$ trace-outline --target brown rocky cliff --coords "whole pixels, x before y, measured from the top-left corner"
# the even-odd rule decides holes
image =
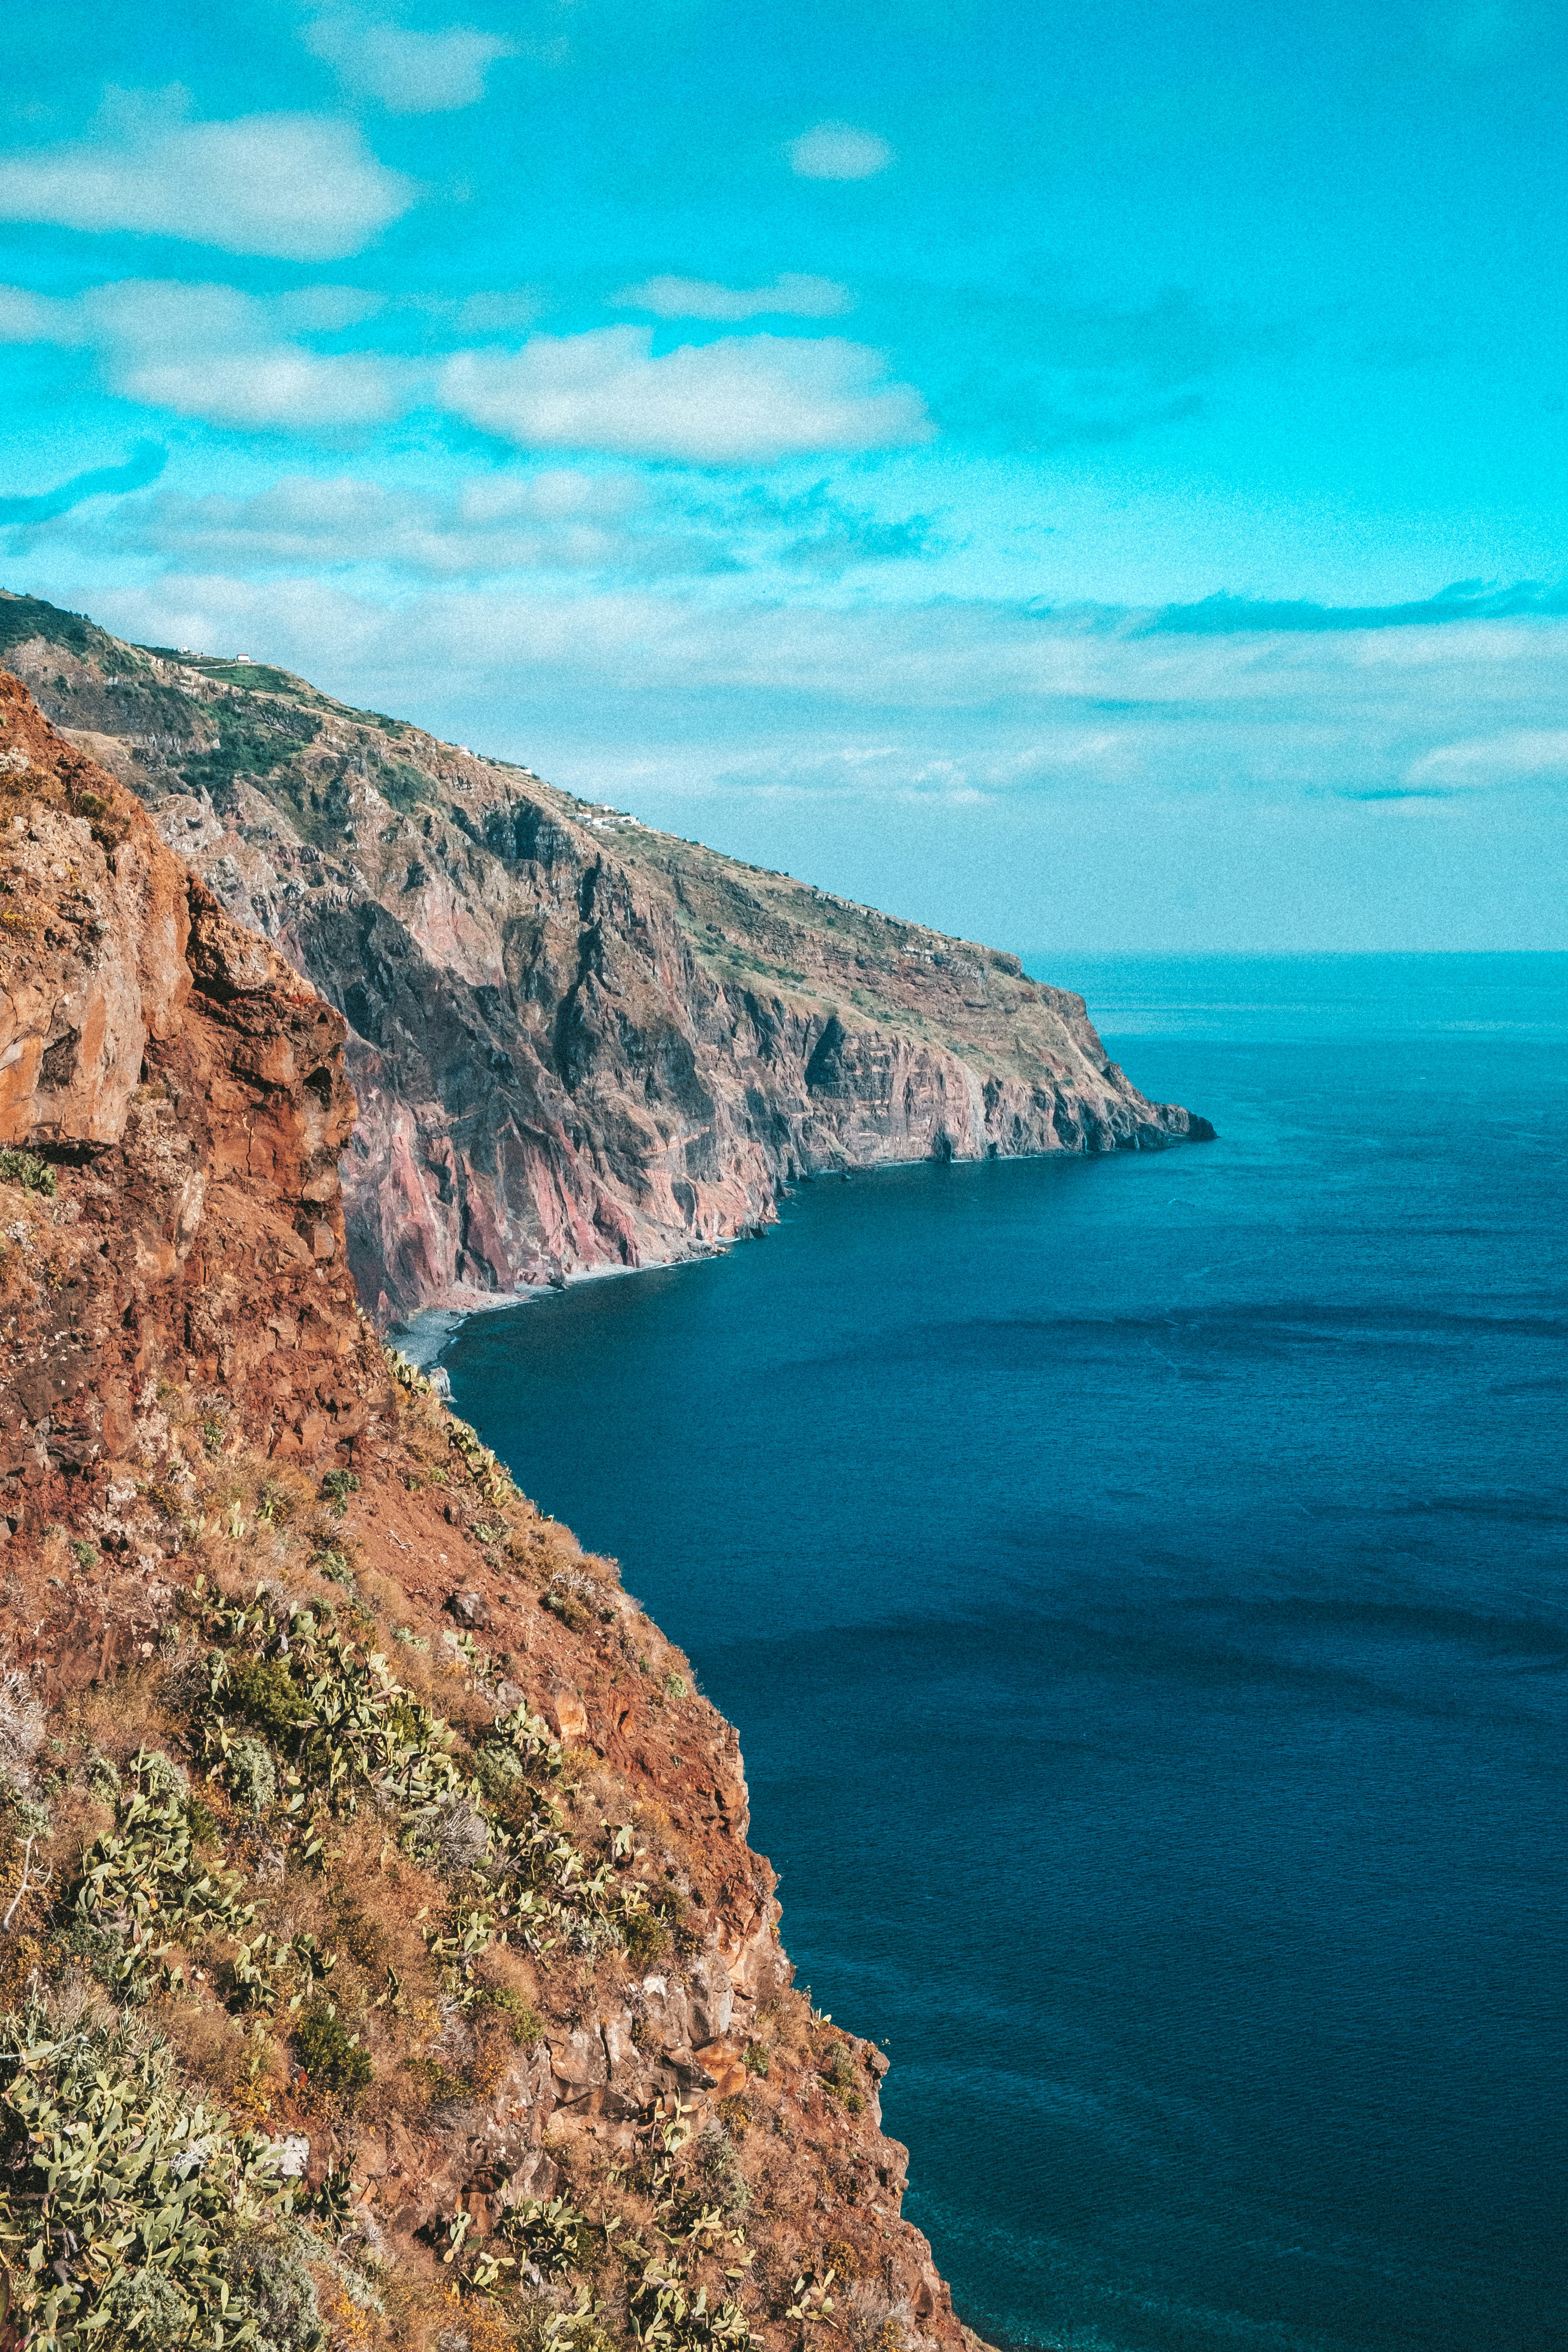
[[[0,1051],[9,1082],[0,1174],[0,1298],[6,1321],[0,1566],[0,2002],[37,1996],[61,2033],[118,1986],[122,1916],[83,1937],[83,1851],[112,1827],[104,1774],[128,1786],[150,1748],[189,1776],[204,1872],[232,1873],[277,1951],[326,1955],[334,2015],[353,2023],[362,2074],[311,2074],[287,2007],[256,2015],[233,1937],[207,1927],[145,1982],[136,2021],[176,2052],[188,2101],[212,2095],[304,2160],[313,2187],[336,2165],[353,2185],[295,2252],[332,2346],[537,2347],[545,2324],[592,2308],[563,2347],[632,2343],[666,2271],[709,2312],[734,2304],[728,2343],[793,2352],[808,2332],[863,2352],[962,2342],[929,2245],[900,2215],[906,2153],[879,2132],[880,2053],[816,2016],[788,1979],[770,1869],[752,1849],[739,1742],[605,1563],[538,1513],[415,1376],[395,1370],[346,1282],[335,1169],[353,1116],[339,1016],[179,866],[139,805],[1,686]],[[263,1707],[328,1633],[369,1707],[398,1706],[464,1774],[437,1831],[398,1814],[387,1785],[310,1779],[309,1717]],[[273,1740],[277,1798],[239,1803],[206,1696],[215,1655],[248,1676],[252,1751]],[[535,1934],[531,1895],[506,1895],[494,1857],[526,1822],[549,1822],[565,1932]],[[582,2218],[568,2267],[507,2271],[510,2218],[554,2195]],[[493,1779],[503,1727],[538,1718],[536,1785]],[[710,2341],[696,2320],[670,2344],[692,2352]]]
[[[354,1103],[343,1074],[342,1019],[264,941],[236,925],[163,845],[141,805],[51,730],[16,684],[0,674],[0,1141],[44,1151],[71,1176],[50,1224],[51,1273],[36,1298],[14,1309],[13,1351],[0,1391],[0,1423],[16,1477],[122,1445],[132,1400],[155,1372],[222,1383],[229,1409],[267,1442],[314,1454],[353,1410],[334,1372],[353,1316],[337,1165],[353,1124]],[[26,1243],[12,1238],[10,1257],[26,1259]]]

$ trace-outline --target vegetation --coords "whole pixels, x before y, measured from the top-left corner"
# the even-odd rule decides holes
[[[576,2267],[586,2250],[591,2227],[587,2217],[563,2196],[548,2201],[525,2200],[506,2210],[501,2226],[506,2238],[528,2263],[548,2276]]]
[[[240,1904],[241,1881],[227,1873],[210,1871],[199,1862],[191,1815],[188,1783],[165,1755],[142,1748],[132,1759],[118,1791],[115,1825],[87,1848],[70,1900],[69,1917],[76,1949],[88,1958],[104,1982],[135,2000],[144,1998],[155,1983],[172,1981],[176,1944],[219,1927],[237,1935],[253,1920],[256,1906]]]
[[[361,1482],[355,1475],[342,1469],[332,1469],[326,1473],[321,1481],[321,1492],[333,1514],[340,1518],[346,1516],[349,1496],[360,1489]]]
[[[0,1150],[0,1181],[17,1184],[25,1191],[53,1198],[57,1192],[57,1179],[54,1168],[36,1154],[25,1149],[8,1147]]]
[[[436,782],[425,771],[405,760],[384,759],[375,768],[374,780],[377,789],[387,802],[401,814],[409,814],[436,796]],[[382,721],[391,732],[395,722]]]
[[[220,728],[218,741],[208,750],[184,755],[176,765],[189,791],[209,793],[216,809],[226,813],[233,804],[236,781],[264,777],[308,747],[320,732],[321,719],[289,700],[275,698],[253,700],[228,697],[213,712]],[[248,684],[255,671],[241,672]]]
[[[349,2033],[330,1999],[320,1998],[300,2016],[296,2035],[301,2063],[308,2080],[337,2092],[352,2092],[363,2088],[372,2079],[374,2068],[368,2053],[361,2046],[359,2037]]]
[[[170,655],[167,649],[147,649],[163,651],[165,656],[184,661],[207,679],[259,693],[299,697],[302,692],[301,681],[273,666],[253,662],[235,662],[215,656]]]
[[[630,1829],[605,1829],[602,1848],[588,1851],[567,1825],[564,1754],[542,1720],[520,1706],[482,1729],[474,1748],[391,1675],[385,1659],[316,1612],[257,1592],[248,1602],[198,1584],[188,1602],[187,1632],[160,1685],[206,1772],[202,1797],[169,1750],[145,1742],[121,1763],[94,1748],[80,1753],[75,1777],[86,1798],[111,1811],[58,1897],[22,1882],[41,1931],[25,1942],[55,1990],[0,2027],[0,2124],[11,2160],[0,2157],[0,2241],[18,2280],[11,2305],[32,2348],[253,2347],[256,2352],[324,2352],[318,2283],[345,2272],[321,2231],[349,2193],[336,2175],[306,2213],[277,2170],[280,2143],[237,2126],[212,2101],[184,2097],[174,2046],[136,2021],[227,2019],[237,2095],[254,2118],[268,2112],[268,2026],[287,2025],[300,2064],[298,2096],[345,2111],[379,2080],[363,2020],[412,2018],[396,1927],[361,1910],[346,1879],[331,1879],[335,1936],[268,1927],[260,1900],[225,1858],[249,1823],[308,1880],[363,1811],[392,1823],[413,1881],[445,1895],[422,1906],[416,1936],[436,1995],[471,2020],[472,2057],[459,2074],[410,2053],[403,2095],[477,2097],[504,2067],[486,2052],[531,2048],[543,2030],[529,2000],[484,1965],[505,1948],[594,1953],[619,1943],[645,1909]],[[468,2213],[444,2226],[447,2269],[461,2297],[489,2300],[521,2281],[574,2273],[605,2232],[566,2200],[518,2206],[489,2249],[467,2248]],[[641,2340],[668,2352],[746,2340],[729,2320],[720,2325],[668,2247],[651,2282],[642,2243],[628,2241]],[[585,2273],[570,2319],[548,2341],[581,2352],[600,2334],[595,2289]],[[121,2004],[68,2031],[60,2014],[74,1968]],[[379,2000],[367,1997],[375,1967],[385,1980]]]
[[[73,1702],[55,1740],[24,1675],[0,1694],[0,1879],[13,1897],[0,1957],[0,2260],[13,2273],[8,2317],[31,2352],[368,2352],[372,2345],[510,2352],[751,2352],[755,2304],[805,2338],[827,2321],[833,2265],[798,2248],[752,2291],[747,2212],[773,2210],[740,2160],[752,2111],[733,2096],[705,2125],[677,2097],[657,2101],[611,2143],[552,2142],[555,2194],[521,2198],[504,2185],[441,2207],[426,2230],[439,2284],[385,2267],[373,2279],[377,2226],[353,2177],[353,2137],[516,2094],[535,2071],[545,2021],[589,2015],[606,1965],[616,1986],[687,1945],[689,1882],[667,1853],[662,1881],[587,1752],[566,1749],[526,1703],[493,1710],[500,1666],[463,1632],[393,1648],[403,1593],[367,1566],[353,1601],[325,1587],[352,1480],[254,1462],[208,1403],[163,1388],[158,1402],[184,1431],[184,1459],[142,1482],[137,1502],[201,1559],[154,1655],[113,1689]],[[403,1368],[421,1479],[468,1497],[514,1573],[572,1601],[599,1641],[609,1588],[545,1521],[519,1518],[517,1493],[493,1454],[427,1402],[427,1383]],[[606,1654],[642,1667],[644,1704],[663,1706],[670,1659],[604,1642]],[[775,2142],[756,2128],[746,2157],[766,2165]],[[337,2147],[322,2180],[320,2141],[330,2130]],[[800,2031],[795,2062],[826,2047]],[[234,1589],[245,1553],[263,1573]],[[310,2135],[312,2190],[298,2174]]]
[[[37,2002],[0,2021],[0,2137],[5,2170],[0,2194],[0,2244],[9,2271],[9,2318],[23,2330],[30,2352],[88,2352],[88,2347],[252,2347],[256,2352],[321,2352],[328,2338],[317,2322],[316,2289],[288,2225],[292,2190],[278,2178],[278,2147],[255,2131],[237,2132],[217,2106],[187,2100],[167,2045],[140,2044],[124,2021],[57,2026]],[[272,2326],[282,2309],[289,2329],[281,2340]]]
[[[38,598],[6,593],[0,596],[0,655],[36,637],[81,655],[112,649],[112,641],[85,616],[62,610]]]
[[[827,2062],[820,2071],[826,2094],[855,2114],[862,2113],[865,2104],[858,2072],[844,2043],[839,2042],[834,2048]]]

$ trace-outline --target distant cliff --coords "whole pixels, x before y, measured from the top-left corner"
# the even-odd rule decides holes
[[[473,756],[401,722],[350,709],[289,675],[257,665],[132,646],[38,600],[0,596],[0,653],[55,722],[131,787],[230,914],[265,933],[344,1015],[360,1121],[343,1171],[350,1259],[365,1305],[383,1323],[430,1305],[471,1305],[588,1266],[670,1261],[709,1249],[772,1220],[782,1186],[815,1172],[910,1160],[1146,1148],[1213,1131],[1179,1107],[1149,1103],[1107,1059],[1079,997],[1027,980],[1016,958],[892,919],[583,803],[518,767]]]

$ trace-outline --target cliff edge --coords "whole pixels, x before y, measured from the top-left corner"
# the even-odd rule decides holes
[[[906,2152],[879,2131],[880,2051],[816,2014],[791,1983],[770,1867],[752,1850],[738,1740],[616,1576],[520,1495],[500,1465],[374,1335],[350,1283],[338,1164],[353,1121],[342,1016],[167,849],[149,812],[0,678],[0,2343],[45,2347],[439,2347],[439,2352],[702,2352],[835,2340],[860,2352],[960,2352],[963,2338],[923,2237],[900,2217]],[[600,890],[637,892],[574,844],[562,856]]]
[[[349,1255],[365,1307],[383,1324],[430,1306],[473,1307],[584,1268],[667,1262],[707,1252],[772,1221],[782,1189],[811,1174],[912,1160],[1142,1149],[1212,1134],[1206,1120],[1144,1098],[1106,1055],[1079,996],[1030,981],[1016,957],[889,917],[578,801],[526,771],[439,741],[413,726],[346,707],[289,674],[257,664],[130,646],[42,601],[0,594],[0,652],[75,744],[114,770],[232,917],[262,932],[342,1015],[360,1122],[343,1171]]]

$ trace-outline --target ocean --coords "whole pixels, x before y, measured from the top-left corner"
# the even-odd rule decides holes
[[[542,1506],[608,1554],[742,1732],[758,1845],[781,1871],[784,1938],[816,2005],[889,2050],[886,2126],[912,2150],[909,2212],[930,2235],[962,2316],[996,2343],[1119,2352],[1537,2352],[1568,2345],[1563,2223],[1568,2171],[1568,955],[1027,960],[1037,975],[1076,988],[1136,1085],[1211,1117],[1220,1139],[1156,1154],[911,1168],[801,1186],[772,1234],[711,1263],[595,1283],[466,1324],[446,1355],[456,1401]]]

